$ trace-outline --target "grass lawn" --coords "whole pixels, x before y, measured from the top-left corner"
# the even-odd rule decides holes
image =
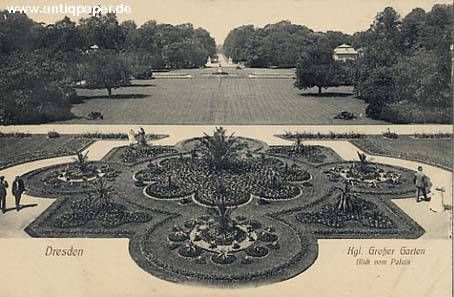
[[[230,74],[221,78],[210,75],[217,70],[209,67],[209,69],[181,70],[170,73],[177,75],[191,75],[192,78],[161,78],[143,81],[133,81],[133,86],[113,90],[114,98],[108,99],[106,90],[78,90],[78,95],[86,97],[83,103],[74,105],[72,111],[76,118],[63,123],[148,124],[378,124],[383,122],[366,118],[364,114],[366,105],[363,101],[353,98],[350,87],[341,87],[324,90],[325,94],[319,97],[314,88],[303,92],[293,87],[292,71],[287,69],[244,69],[224,68]],[[353,122],[333,119],[338,113],[345,110],[353,112],[359,118]],[[91,111],[100,111],[103,115],[105,120],[91,121],[84,119]],[[248,78],[252,74],[256,74],[258,78]],[[274,78],[274,74],[284,78]]]
[[[452,139],[416,139],[410,136],[401,136],[397,139],[388,139],[381,136],[373,136],[362,139],[357,139],[351,140],[352,143],[368,153],[379,155],[402,158],[438,166],[451,170],[453,167],[453,161],[452,156],[453,144]]]
[[[94,141],[91,139],[77,138],[67,135],[63,135],[58,138],[49,139],[44,135],[32,135],[29,137],[22,138],[8,137],[4,137],[0,138],[0,169],[14,165],[40,159],[75,154]]]

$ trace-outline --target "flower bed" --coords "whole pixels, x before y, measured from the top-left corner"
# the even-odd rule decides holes
[[[172,147],[168,146],[144,146],[135,145],[131,146],[127,146],[116,148],[103,159],[110,162],[116,162],[125,164],[132,165],[151,159],[164,155],[168,155],[177,153],[177,150]]]
[[[105,208],[100,209],[95,207],[89,198],[84,198],[86,199],[76,200],[71,202],[70,210],[56,217],[53,224],[57,228],[69,228],[83,226],[90,222],[93,222],[107,228],[111,228],[120,226],[124,224],[133,223],[144,223],[151,220],[151,216],[149,213],[134,211],[129,211],[124,205],[118,204],[112,204]]]
[[[245,144],[246,146],[245,151],[256,152],[262,151],[266,149],[267,148],[267,144],[258,140],[244,137],[237,136],[234,138],[237,138],[240,142]],[[190,152],[194,150],[198,150],[200,149],[199,140],[201,138],[192,138],[190,139],[179,142],[174,146],[184,152]]]
[[[93,183],[98,177],[102,177],[110,181],[114,181],[121,173],[120,167],[118,164],[97,162],[88,162],[85,170],[82,172],[76,163],[71,163],[63,164],[47,167],[29,172],[23,176],[24,181],[27,186],[27,190],[29,194],[35,194],[39,196],[51,196],[65,194],[71,194],[89,192],[90,188],[89,185]]]
[[[359,162],[339,162],[322,164],[315,167],[285,155],[283,150],[279,156],[247,151],[232,161],[215,168],[203,156],[176,152],[175,148],[169,147],[170,151],[158,154],[146,161],[142,160],[135,164],[106,162],[114,173],[112,189],[116,196],[106,207],[95,207],[79,193],[91,191],[85,184],[73,181],[80,177],[77,172],[69,175],[73,182],[60,182],[66,186],[56,189],[44,185],[42,178],[62,171],[67,165],[58,165],[34,171],[25,175],[29,191],[51,192],[60,198],[48,210],[27,228],[30,235],[44,237],[67,236],[130,237],[130,252],[135,262],[146,271],[166,280],[233,287],[243,284],[252,286],[285,280],[301,273],[317,259],[317,238],[415,238],[424,233],[422,229],[388,199],[398,197],[410,187],[413,193],[412,171],[397,167],[378,164],[378,170],[355,172],[329,180],[327,171],[339,165],[346,169]],[[361,188],[360,182],[352,192],[359,197],[353,203],[353,212],[338,211],[334,193],[330,189],[346,178],[391,178],[395,172],[401,178],[394,188],[388,188],[385,182],[378,188]],[[87,164],[102,170],[106,163],[94,162]],[[249,203],[253,196],[266,203]],[[158,199],[150,202],[151,196]]]
[[[284,156],[288,158],[295,159],[313,164],[329,163],[334,162],[343,161],[332,149],[326,147],[313,145],[304,145],[302,149],[298,150],[293,146],[271,146],[267,151],[267,153],[275,155]]]
[[[414,172],[408,169],[381,164],[373,163],[362,164],[361,162],[349,161],[351,162],[343,162],[327,164],[317,167],[333,182],[339,182],[345,180],[347,180],[353,183],[353,191],[358,193],[373,194],[407,195],[414,192],[413,176]]]
[[[335,205],[331,204],[326,205],[318,211],[312,212],[303,212],[296,215],[298,221],[302,223],[319,224],[330,227],[341,228],[345,227],[349,223],[354,223],[359,224],[365,227],[381,229],[388,229],[395,228],[396,224],[387,216],[378,210],[376,205],[368,201],[360,199],[354,201],[354,209],[350,212],[346,212],[337,210]]]
[[[286,200],[298,197],[302,192],[299,186],[291,182],[303,182],[311,179],[311,175],[299,165],[294,164],[289,168],[285,167],[282,160],[275,158],[268,158],[262,155],[251,155],[238,161],[231,166],[217,171],[215,177],[206,160],[198,158],[189,158],[184,156],[163,158],[157,162],[157,166],[153,165],[151,169],[141,170],[135,174],[135,179],[142,177],[141,181],[145,183],[153,181],[145,190],[146,194],[153,197],[166,199],[179,198],[195,193],[194,198],[200,205],[215,206],[217,199],[215,193],[218,186],[218,181],[222,181],[224,191],[223,195],[228,206],[237,206],[247,203],[251,198],[251,194],[270,200]]]

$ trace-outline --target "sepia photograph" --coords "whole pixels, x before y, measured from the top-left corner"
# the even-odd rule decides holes
[[[398,297],[453,297],[453,269],[452,212],[453,198],[454,8],[451,0],[131,0],[0,0],[0,280],[0,297],[152,297],[273,297],[277,296]]]

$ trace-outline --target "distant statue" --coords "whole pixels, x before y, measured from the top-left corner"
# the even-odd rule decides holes
[[[130,145],[135,145],[133,144],[137,143],[135,131],[132,128],[128,133],[129,146]]]

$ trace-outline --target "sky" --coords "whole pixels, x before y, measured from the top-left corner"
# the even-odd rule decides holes
[[[135,21],[137,25],[142,25],[145,21],[153,19],[160,23],[168,23],[172,24],[191,23],[196,27],[202,27],[208,30],[216,40],[217,44],[222,44],[229,31],[238,26],[249,24],[262,27],[267,24],[277,22],[281,20],[288,20],[294,23],[304,25],[316,31],[324,31],[333,30],[351,34],[358,31],[367,30],[376,14],[388,6],[394,7],[403,17],[414,8],[419,7],[429,11],[434,4],[451,4],[453,0],[310,0],[33,0],[0,0],[0,8],[5,8],[12,5],[57,5],[61,4],[72,5],[114,5],[123,4],[131,7],[131,13],[118,15],[120,21],[131,19]],[[63,18],[64,14],[29,14],[35,21],[51,23]],[[80,17],[70,16],[72,20],[77,21]]]

